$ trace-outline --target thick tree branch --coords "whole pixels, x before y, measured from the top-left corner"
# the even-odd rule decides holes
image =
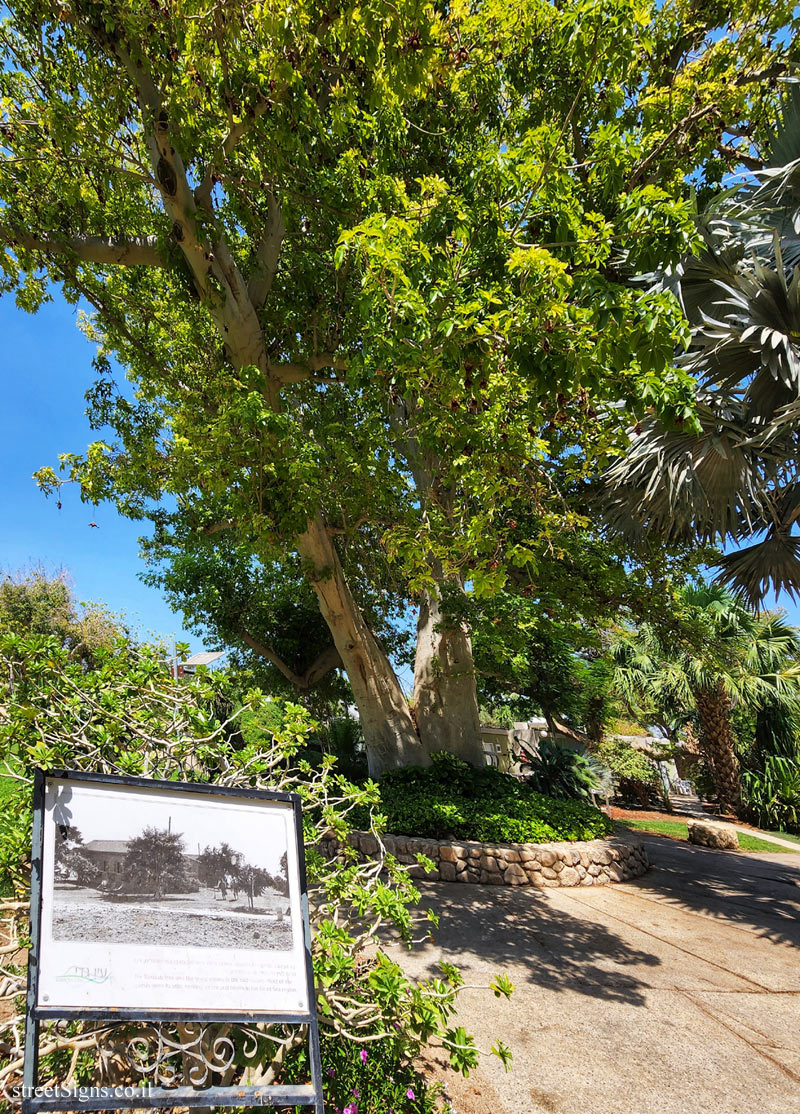
[[[339,653],[333,645],[326,648],[303,674],[299,674],[286,664],[273,648],[255,638],[244,627],[240,626],[236,630],[244,643],[252,650],[275,666],[284,677],[299,690],[306,691],[321,680],[334,669],[342,667],[342,662]]]
[[[267,368],[270,375],[282,384],[302,382],[312,378],[315,373],[326,368],[330,368],[340,371],[346,371],[348,367],[348,361],[340,357],[336,357],[331,353],[322,353],[312,356],[306,363],[288,362],[275,364],[268,361]]]
[[[763,70],[746,72],[739,75],[735,80],[735,84],[740,86],[757,83],[762,84],[786,75],[791,72],[791,66],[785,63],[775,63],[775,64]]]
[[[146,140],[154,176],[166,210],[173,222],[173,235],[189,265],[199,293],[207,298],[209,293],[209,246],[201,242],[196,233],[197,206],[189,184],[182,158],[170,138],[168,118],[158,89],[140,59],[134,60],[122,42],[116,39],[110,46],[120,59],[137,91],[145,120]]]
[[[122,41],[117,39],[110,44],[135,87],[143,111],[146,139],[153,172],[166,211],[173,222],[173,237],[180,247],[192,273],[197,290],[215,320],[232,362],[237,368],[255,366],[266,372],[267,359],[263,333],[241,273],[213,216],[204,210],[204,218],[210,225],[211,241],[202,236],[201,214],[161,95],[141,58],[133,58]]]
[[[277,270],[280,252],[285,230],[281,206],[271,191],[268,195],[268,223],[257,250],[254,269],[248,284],[248,293],[253,305],[258,309],[264,305],[270,292]]]
[[[234,528],[237,524],[237,521],[233,519],[226,519],[203,527],[201,532],[207,536],[212,536],[223,531]]]
[[[74,255],[83,262],[104,265],[117,265],[161,267],[165,264],[157,249],[155,236],[126,238],[91,236],[77,236],[65,238],[32,235],[0,224],[0,241],[13,248],[18,246],[29,251],[38,251],[51,256]]]
[[[717,147],[718,151],[727,158],[739,163],[749,169],[755,171],[763,170],[764,162],[756,156],[751,155],[740,148],[736,148],[731,145],[720,143]]]

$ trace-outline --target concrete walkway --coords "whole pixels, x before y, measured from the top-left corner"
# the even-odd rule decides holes
[[[405,962],[416,974],[433,973],[440,958],[458,964],[468,983],[488,983],[496,972],[505,971],[517,987],[510,1003],[482,991],[465,991],[458,1019],[485,1049],[500,1038],[513,1049],[516,1064],[509,1075],[492,1056],[465,1082],[450,1073],[450,1088],[458,1114],[789,1114],[800,1109],[800,857],[793,855],[718,852],[650,835],[643,837],[655,867],[650,873],[632,883],[589,889],[518,890],[437,883],[425,885],[425,899],[442,913],[436,942],[412,953]]]

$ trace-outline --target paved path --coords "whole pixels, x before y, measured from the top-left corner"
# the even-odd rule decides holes
[[[437,883],[425,885],[425,898],[443,914],[436,941],[408,957],[408,966],[417,973],[432,973],[441,957],[459,964],[468,982],[488,983],[495,971],[505,970],[517,987],[510,1003],[481,991],[464,992],[459,1019],[484,1048],[499,1037],[513,1048],[516,1066],[508,1076],[493,1056],[483,1059],[481,1068],[464,1082],[452,1075],[450,1085],[458,1114],[790,1114],[800,1110],[800,864],[796,855],[718,852],[650,835],[643,836],[655,866],[646,876],[631,883],[588,889],[519,890]]]

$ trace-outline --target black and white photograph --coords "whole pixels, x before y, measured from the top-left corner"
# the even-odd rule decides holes
[[[301,846],[292,799],[264,792],[226,793],[203,787],[148,783],[142,779],[93,779],[88,774],[46,778],[42,813],[41,932],[38,1002],[48,1008],[213,1012],[302,1013],[308,1009],[310,997],[302,907]]]
[[[293,943],[293,922],[289,888],[286,809],[271,810],[258,804],[223,804],[210,810],[192,799],[181,801],[167,794],[103,792],[76,785],[64,791],[47,817],[54,827],[53,846],[52,940],[167,947],[198,947],[289,951]]]

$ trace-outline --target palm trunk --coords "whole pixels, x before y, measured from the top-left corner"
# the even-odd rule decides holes
[[[309,578],[351,684],[365,740],[370,775],[378,776],[386,770],[413,764],[428,764],[428,751],[421,742],[416,730],[409,705],[390,662],[367,625],[351,593],[330,535],[320,517],[307,522],[306,531],[296,539],[297,550],[306,565]]]
[[[475,675],[470,634],[464,623],[446,619],[442,612],[440,595],[434,591],[424,593],[418,617],[414,683],[414,710],[420,739],[428,754],[447,751],[478,767],[485,764],[481,739]]]
[[[684,735],[683,748],[689,755],[698,755],[701,753],[699,741],[695,732],[692,722],[687,722],[684,729]]]
[[[715,785],[722,809],[737,814],[741,807],[741,788],[738,762],[734,750],[734,739],[730,716],[731,704],[722,682],[718,680],[713,687],[696,690],[694,695],[699,718],[700,741],[711,767]]]

